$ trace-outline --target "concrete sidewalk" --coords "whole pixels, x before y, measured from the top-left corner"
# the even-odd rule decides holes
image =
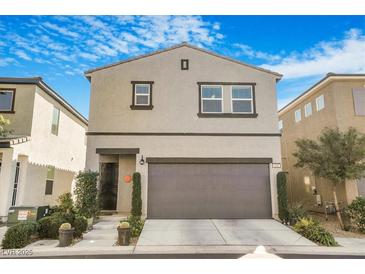
[[[138,247],[132,246],[122,247],[124,246],[102,247],[95,248],[85,247],[78,247],[74,246],[70,247],[36,247],[10,251],[5,250],[1,250],[0,258],[41,258],[64,257],[86,258],[95,257],[116,257],[138,258],[149,255],[154,255],[158,258],[159,254],[162,257],[169,255],[179,257],[178,255],[197,255],[201,254],[220,255],[235,255],[236,259],[247,254],[252,253],[256,250],[257,246],[243,246],[211,245],[209,246],[144,246]],[[301,255],[314,257],[317,256],[361,256],[365,259],[365,251],[363,247],[359,248],[339,247],[304,246],[265,246],[266,251],[271,254],[280,255],[294,255],[297,257]],[[21,253],[26,250],[31,251],[26,255]]]

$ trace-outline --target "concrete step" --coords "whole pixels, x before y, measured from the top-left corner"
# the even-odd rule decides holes
[[[117,239],[118,235],[118,233],[116,229],[106,229],[104,230],[93,230],[88,233],[84,234],[83,237],[84,240],[102,240]]]
[[[99,217],[99,221],[104,222],[120,222],[122,220],[126,220],[127,218],[127,216],[125,215],[111,215],[109,216],[101,216]]]
[[[96,230],[107,230],[116,229],[120,223],[121,222],[112,222],[103,221],[99,222],[93,225],[93,229]]]

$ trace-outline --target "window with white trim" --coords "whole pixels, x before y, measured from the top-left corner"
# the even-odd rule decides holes
[[[316,107],[317,111],[318,111],[322,110],[325,106],[324,100],[324,96],[323,94],[321,95],[320,96],[316,98]]]
[[[14,110],[14,105],[13,107],[15,93],[15,89],[0,89],[0,112],[10,112]]]
[[[56,108],[55,106],[53,110],[52,120],[51,133],[57,136],[58,134],[59,126],[60,110],[61,109]]]
[[[253,97],[252,86],[232,86],[231,91],[231,105],[232,113],[253,113]]]
[[[304,107],[305,117],[308,117],[312,115],[312,105],[311,103],[307,103]]]
[[[301,120],[301,109],[299,109],[295,111],[295,122],[300,122]]]
[[[279,120],[278,124],[278,128],[281,132],[283,129],[283,121],[281,120]]]
[[[203,85],[205,86],[201,86],[201,107],[202,113],[222,113],[223,111],[223,90],[222,86],[212,85]]]
[[[149,84],[135,84],[135,91],[134,96],[135,94],[134,102],[135,106],[146,106],[150,105],[151,89],[151,85]]]

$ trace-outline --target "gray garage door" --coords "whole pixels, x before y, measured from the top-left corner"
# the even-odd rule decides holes
[[[148,195],[148,218],[266,218],[272,218],[269,172],[268,164],[149,164]]]

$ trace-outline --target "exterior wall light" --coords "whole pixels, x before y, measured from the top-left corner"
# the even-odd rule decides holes
[[[143,154],[139,162],[141,164],[139,165],[144,165],[145,161],[143,157]]]

